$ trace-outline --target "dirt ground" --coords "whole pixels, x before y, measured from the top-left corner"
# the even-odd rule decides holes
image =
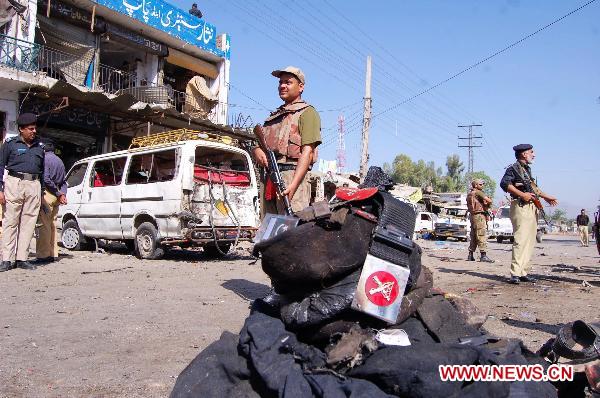
[[[59,261],[35,271],[13,270],[0,274],[0,397],[163,397],[168,395],[180,371],[204,348],[227,330],[237,333],[243,324],[251,300],[267,294],[270,282],[246,249],[239,249],[224,260],[207,259],[202,253],[176,250],[160,261],[141,261],[130,255],[123,246],[116,244],[107,248],[105,253],[79,252],[64,252]],[[522,338],[529,347],[535,350],[554,334],[561,324],[577,319],[591,320],[600,318],[597,302],[600,295],[600,265],[595,247],[580,247],[576,236],[546,235],[543,243],[536,245],[533,273],[541,278],[537,284],[506,285],[509,268],[511,244],[490,243],[489,255],[497,260],[496,264],[466,262],[466,243],[418,241],[424,248],[423,262],[433,270],[436,286],[472,299],[480,309],[489,315],[484,327],[496,335]]]

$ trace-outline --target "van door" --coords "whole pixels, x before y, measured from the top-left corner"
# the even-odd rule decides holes
[[[83,184],[89,163],[76,163],[69,171],[66,178],[67,188],[67,204],[59,207],[59,220],[65,214],[71,214],[76,215],[80,208],[83,188]]]
[[[93,237],[111,239],[122,239],[121,218],[121,187],[127,156],[123,156],[118,158],[98,160],[93,163],[89,176],[83,186],[80,209],[78,217],[80,229],[84,235]]]
[[[121,223],[125,240],[134,237],[135,217],[140,214],[148,214],[154,219],[158,227],[159,234],[162,238],[174,236],[179,229],[179,220],[173,216],[182,211],[181,204],[182,196],[181,179],[178,165],[181,157],[178,148],[170,148],[155,151],[133,154],[129,163],[126,180],[122,187]]]

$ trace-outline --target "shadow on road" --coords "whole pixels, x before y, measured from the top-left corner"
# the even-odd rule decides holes
[[[554,335],[557,333],[562,324],[554,325],[539,322],[535,322],[525,321],[513,319],[501,319],[501,321],[510,326],[527,329],[540,331]]]
[[[500,282],[507,282],[509,278],[492,274],[487,274],[475,271],[469,270],[460,270],[444,268],[438,268],[437,270],[438,272],[447,273],[461,274],[465,274],[481,278],[495,281]]]
[[[240,297],[245,300],[253,300],[259,298],[265,297],[270,292],[271,288],[267,285],[250,281],[243,279],[231,279],[222,283],[223,287],[233,292]]]
[[[459,270],[444,268],[438,268],[437,270],[444,273],[465,274],[485,279],[501,282],[507,282],[509,277],[505,277],[492,274],[487,274],[470,270]],[[544,281],[561,282],[573,283],[574,284],[581,285],[585,279],[579,279],[562,276],[531,274],[531,276],[535,277],[540,282]],[[600,286],[600,281],[585,280],[590,284],[594,286]]]

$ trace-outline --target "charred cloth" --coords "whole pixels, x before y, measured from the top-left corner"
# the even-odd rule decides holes
[[[262,267],[272,280],[274,291],[270,296],[255,300],[239,336],[227,332],[201,352],[180,374],[171,394],[172,398],[205,397],[535,397],[557,397],[557,388],[548,382],[441,381],[439,365],[506,365],[549,364],[540,357],[526,350],[519,340],[498,338],[487,334],[481,327],[476,307],[455,297],[434,291],[432,273],[421,264],[421,248],[411,240],[415,217],[413,207],[394,198],[386,190],[389,180],[377,170],[372,170],[372,189],[335,193],[339,201],[300,212],[298,225],[257,243],[254,251],[262,256]]]

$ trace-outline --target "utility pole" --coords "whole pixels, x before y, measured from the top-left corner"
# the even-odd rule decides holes
[[[341,175],[344,171],[346,162],[345,141],[344,122],[344,118],[343,114],[340,114],[338,120],[338,137],[337,160],[337,172]]]
[[[362,136],[361,157],[359,172],[359,177],[361,182],[363,181],[367,173],[367,169],[369,157],[368,150],[369,130],[371,118],[371,56],[367,56],[366,75],[363,120]]]
[[[468,128],[468,137],[458,137],[459,140],[469,140],[467,145],[460,145],[460,141],[458,147],[463,148],[461,147],[468,148],[468,172],[467,170],[468,175],[473,174],[474,157],[474,153],[473,148],[481,147],[483,146],[473,141],[476,139],[481,139],[483,136],[473,136],[473,127],[481,127],[483,124],[472,124],[468,125],[459,125],[458,128]]]

